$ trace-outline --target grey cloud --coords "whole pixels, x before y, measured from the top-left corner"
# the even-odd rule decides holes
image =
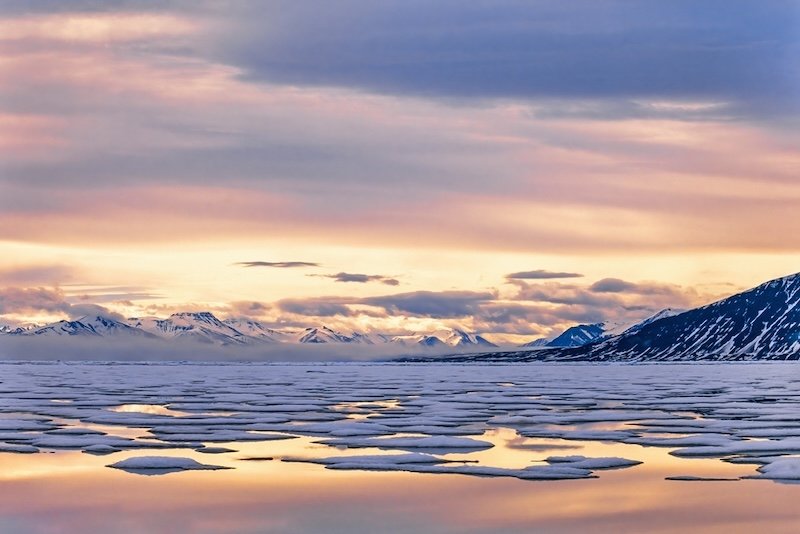
[[[386,285],[395,286],[399,285],[400,281],[395,278],[382,275],[374,275],[341,272],[331,275],[308,275],[311,276],[316,276],[330,278],[337,282],[350,283],[360,283],[379,282]]]
[[[797,27],[800,9],[794,1],[753,2],[745,0],[695,0],[622,2],[613,0],[541,1],[466,2],[448,0],[432,3],[419,0],[376,2],[349,0],[326,4],[283,1],[243,4],[234,14],[236,32],[220,37],[220,52],[225,59],[243,66],[252,78],[288,84],[355,87],[375,92],[451,98],[518,98],[557,97],[611,99],[646,97],[735,101],[743,108],[776,114],[797,112],[796,94],[799,70],[793,61],[798,47]]]
[[[37,288],[25,288],[9,287],[0,289],[0,315],[11,313],[44,312],[56,313],[57,312],[65,312],[70,306],[65,300],[63,292],[57,289]]]
[[[388,313],[395,313],[400,312],[420,316],[436,318],[448,318],[469,316],[478,312],[481,304],[495,299],[497,295],[491,292],[457,291],[444,291],[440,292],[426,291],[417,291],[408,293],[364,298],[359,301],[360,303],[384,308]]]
[[[357,314],[347,305],[347,299],[341,298],[319,297],[321,298],[299,299],[282,299],[276,303],[277,308],[282,312],[306,316],[325,317],[331,317],[338,316],[349,317]]]
[[[589,290],[595,293],[624,293],[640,295],[651,295],[680,296],[683,292],[681,289],[673,285],[654,282],[642,282],[634,283],[615,278],[606,278],[596,282],[589,286]]]
[[[68,302],[63,291],[59,289],[35,288],[23,288],[9,287],[0,289],[0,315],[19,313],[37,313],[42,312],[55,314],[62,313],[73,319],[88,315],[103,315],[115,318],[122,319],[122,316],[110,311],[106,308],[94,303],[82,302],[75,304]]]
[[[515,299],[520,300],[541,302],[554,304],[575,305],[606,306],[618,305],[618,299],[614,296],[601,295],[593,293],[582,286],[572,284],[558,283],[518,284],[519,289]]]
[[[283,312],[306,316],[329,317],[336,316],[351,317],[362,315],[382,317],[388,314],[407,314],[413,316],[445,319],[472,316],[480,313],[482,304],[493,301],[498,295],[493,292],[454,291],[416,291],[412,292],[361,298],[339,296],[280,300],[275,305]],[[379,314],[364,307],[381,309]]]
[[[109,317],[118,320],[124,320],[125,317],[102,306],[91,303],[82,303],[80,304],[72,304],[65,310],[70,319],[74,320],[86,316],[100,316]]]
[[[271,309],[273,307],[262,302],[252,301],[236,301],[230,303],[231,312],[237,315],[253,316],[257,316]]]
[[[250,261],[246,262],[237,262],[235,265],[246,267],[259,267],[282,268],[318,267],[319,263],[299,261],[282,261],[278,262],[260,261]]]
[[[614,293],[633,292],[637,289],[637,285],[620,279],[612,278],[605,278],[594,283],[589,287],[590,291],[601,293]]]
[[[553,279],[576,278],[584,277],[582,274],[570,272],[558,272],[539,269],[537,270],[527,271],[511,273],[505,276],[507,279],[514,280],[534,280]]]
[[[509,309],[514,313],[520,314],[530,321],[542,326],[548,326],[605,321],[626,324],[633,323],[667,307],[678,308],[690,308],[711,300],[711,296],[699,295],[695,290],[675,285],[652,282],[635,283],[608,277],[588,286],[555,282],[548,282],[531,284],[520,281],[513,282],[519,288],[514,298],[521,307]],[[521,326],[514,316],[504,317],[501,306],[496,312],[499,320],[506,320],[518,330]]]

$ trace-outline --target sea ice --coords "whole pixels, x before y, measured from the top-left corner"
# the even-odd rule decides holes
[[[230,469],[232,468],[222,466],[202,464],[190,458],[155,456],[143,456],[130,458],[106,466],[138,474],[164,474],[172,472],[195,470],[211,470]]]

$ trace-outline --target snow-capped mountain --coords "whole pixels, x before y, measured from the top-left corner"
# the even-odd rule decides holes
[[[604,336],[605,332],[604,323],[593,323],[595,324],[579,325],[571,327],[551,341],[547,343],[547,347],[574,347],[581,346],[594,341]]]
[[[375,344],[367,335],[354,332],[350,335],[335,331],[325,326],[320,327],[311,327],[303,330],[296,336],[296,342],[306,344],[339,343],[350,343]]]
[[[454,347],[477,346],[490,347],[494,347],[498,346],[490,342],[478,334],[469,333],[458,329],[450,329],[452,330],[445,331],[440,339],[447,345]]]
[[[768,282],[750,290],[702,307],[659,319],[595,345],[585,347],[573,356],[588,359],[643,360],[766,359],[800,359],[800,273]]]
[[[287,333],[268,328],[259,322],[248,318],[231,318],[222,321],[224,324],[242,334],[266,342],[277,342],[286,341],[288,336]]]
[[[135,328],[124,322],[105,316],[96,315],[82,317],[73,321],[64,320],[41,327],[27,330],[21,329],[9,332],[12,335],[35,336],[91,336],[95,337],[112,336],[145,337],[154,337],[148,332]]]
[[[135,336],[168,340],[175,339],[184,339],[219,345],[254,345],[262,343],[317,344],[356,344],[367,345],[396,344],[404,346],[441,347],[495,347],[480,335],[455,329],[438,331],[435,335],[427,334],[396,336],[356,332],[342,333],[323,325],[301,329],[271,329],[256,321],[245,318],[233,318],[222,321],[210,312],[183,312],[173,314],[166,318],[151,317],[131,318],[125,321],[101,316],[86,317],[72,321],[60,321],[48,325],[26,329],[10,327],[0,331],[0,335],[57,336],[63,335],[103,337],[112,338],[126,336]]]
[[[248,344],[253,339],[221,321],[210,312],[178,312],[165,319],[160,319],[155,317],[133,318],[128,321],[133,328],[141,330],[162,338],[177,338],[192,339],[200,342],[226,345],[235,344]]]
[[[684,312],[685,310],[673,308],[666,308],[639,322],[625,328],[620,332],[615,333],[628,335],[637,332],[647,325],[664,318],[674,316]]]
[[[578,347],[498,352],[447,357],[439,361],[675,361],[732,360],[800,360],[800,273],[792,275],[767,282],[754,288],[708,305],[678,313],[673,310],[665,310],[617,335]]]
[[[648,324],[662,318],[675,315],[684,311],[671,308],[667,308],[640,321],[634,323],[610,322],[603,322],[577,325],[569,328],[553,339],[542,338],[520,345],[520,347],[528,347],[532,348],[551,347],[561,348],[582,346],[625,333],[633,333]]]
[[[415,346],[430,347],[443,347],[447,346],[454,347],[496,347],[496,345],[490,342],[480,335],[473,333],[469,333],[460,329],[446,329],[444,330],[439,330],[429,334],[416,334],[395,336],[389,339],[389,342],[403,345],[411,347]]]

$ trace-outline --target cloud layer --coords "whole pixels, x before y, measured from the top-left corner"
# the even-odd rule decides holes
[[[89,0],[8,1],[0,9],[0,210],[0,313],[22,322],[26,316],[75,315],[91,304],[128,314],[204,308],[261,318],[277,325],[324,321],[350,328],[400,331],[459,324],[475,330],[526,335],[546,334],[574,322],[632,319],[665,306],[687,306],[722,292],[693,286],[765,280],[799,257],[800,78],[797,2],[612,0],[467,2],[439,1],[244,2]]]

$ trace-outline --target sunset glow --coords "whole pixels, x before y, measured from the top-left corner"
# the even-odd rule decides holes
[[[795,270],[800,258],[800,159],[797,120],[796,9],[753,8],[763,25],[740,32],[748,17],[715,13],[705,8],[664,10],[662,21],[634,8],[624,20],[610,16],[617,8],[582,2],[585,17],[547,1],[528,14],[511,10],[480,26],[481,7],[459,10],[448,1],[432,10],[427,20],[414,5],[353,3],[317,10],[275,2],[233,7],[160,5],[136,12],[134,4],[62,2],[56,10],[14,2],[0,10],[0,104],[0,313],[6,324],[40,323],[81,314],[80,304],[94,304],[128,317],[207,309],[222,317],[248,316],[272,326],[330,325],[338,328],[399,334],[453,325],[482,332],[496,340],[523,340],[556,332],[579,321],[636,320],[666,306],[689,308]],[[636,32],[645,26],[652,32],[651,42],[628,58],[606,32]],[[608,277],[663,290],[592,295],[591,285]],[[694,78],[665,77],[640,61],[679,63],[692,56]],[[393,295],[435,298],[439,312],[422,313],[396,306]],[[534,270],[575,272],[574,279],[509,280],[507,274]],[[530,51],[533,46],[564,53],[578,64],[597,63],[581,72]],[[247,261],[314,263],[302,268],[245,268]],[[460,68],[458,50],[472,42],[487,45]],[[559,49],[563,25],[576,43],[593,42],[597,46]],[[350,31],[356,20],[373,25],[368,37]],[[525,36],[519,48],[510,47],[504,31]],[[492,70],[495,84],[477,81],[482,68]],[[517,78],[503,65],[526,67]],[[684,49],[665,44],[678,34]],[[347,284],[337,274],[363,275]],[[751,47],[747,55],[734,56],[736,47]],[[338,303],[323,312],[319,302]]]

